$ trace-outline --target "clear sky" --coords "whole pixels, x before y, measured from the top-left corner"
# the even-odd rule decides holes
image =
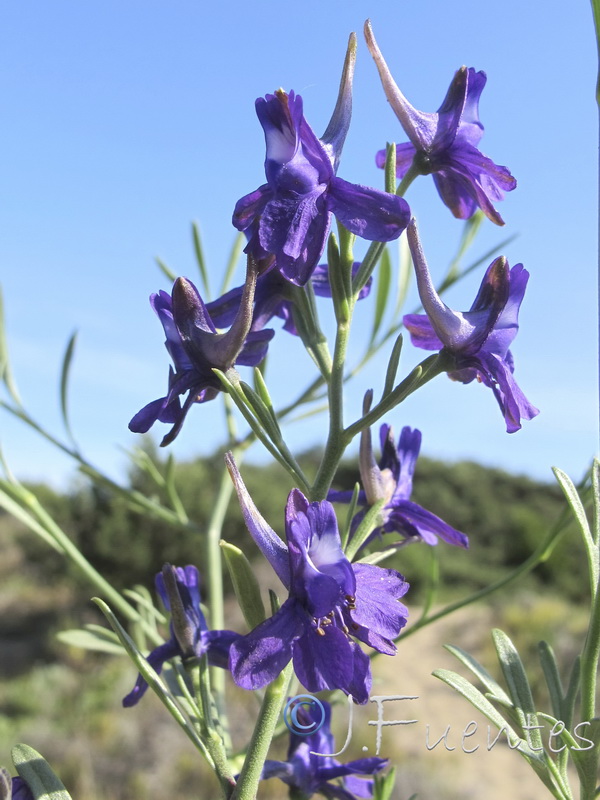
[[[196,278],[189,226],[193,218],[200,222],[213,281],[217,285],[234,233],[230,220],[235,201],[263,182],[264,143],[253,100],[280,87],[302,94],[306,118],[318,134],[323,132],[334,104],[348,33],[359,33],[353,121],[338,175],[352,182],[381,186],[382,174],[374,165],[374,153],[389,140],[406,140],[384,96],[361,32],[367,16],[398,83],[418,109],[436,111],[457,68],[464,64],[488,72],[479,112],[486,130],[480,149],[515,174],[520,186],[500,205],[506,228],[486,223],[472,254],[478,256],[513,232],[519,237],[503,251],[511,264],[522,261],[532,274],[513,351],[517,381],[542,414],[509,436],[491,393],[482,386],[454,384],[442,376],[386,418],[398,429],[406,424],[422,428],[424,453],[446,459],[470,458],[547,479],[554,463],[579,478],[598,446],[596,237],[597,221],[597,116],[594,99],[596,55],[591,12],[587,0],[549,0],[462,1],[306,0],[301,4],[136,0],[52,0],[29,0],[0,7],[0,102],[3,124],[0,194],[0,269],[13,367],[25,404],[44,425],[61,434],[57,378],[66,341],[74,329],[80,330],[71,388],[72,426],[88,458],[112,475],[121,475],[127,462],[122,450],[140,442],[126,427],[139,407],[165,393],[168,365],[161,326],[148,305],[148,294],[168,285],[153,263],[158,255],[177,273]],[[456,246],[462,226],[439,201],[430,178],[421,178],[406,196],[419,221],[432,272],[440,277]],[[64,482],[73,470],[71,464],[0,410],[0,439],[5,456],[18,476]],[[274,340],[268,380],[277,405],[286,404],[291,388],[309,381],[311,363],[292,339],[282,332]],[[194,407],[173,450],[182,458],[213,451],[224,435],[220,402]],[[365,388],[380,389],[385,360],[365,370],[348,401],[348,418],[355,416]],[[289,427],[291,446],[299,448],[322,441],[323,420]],[[446,298],[457,309],[469,308],[480,279],[474,276]],[[423,355],[406,344],[400,371],[404,375]]]

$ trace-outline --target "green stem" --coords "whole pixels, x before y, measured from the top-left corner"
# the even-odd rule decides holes
[[[214,706],[210,688],[209,669],[205,657],[199,660],[193,659],[186,667],[191,678],[197,703],[202,711],[200,723],[201,727],[201,737],[214,763],[214,770],[220,784],[222,795],[225,799],[230,797],[235,785],[235,779],[224,747],[222,738],[214,723],[214,718],[218,719],[218,715]]]
[[[420,619],[404,633],[398,639],[403,640],[422,628],[460,609],[478,601],[488,596],[524,575],[530,572],[537,566],[548,558],[561,536],[566,532],[567,524],[570,519],[570,514],[565,512],[553,527],[546,538],[531,555],[511,573],[486,587],[473,593],[462,599],[446,606],[436,613],[428,617]]]
[[[224,597],[221,548],[219,544],[221,537],[224,520],[233,490],[233,483],[226,468],[224,468],[221,478],[218,492],[207,528],[206,539],[206,568],[205,573],[207,581],[211,630],[221,630],[225,628],[223,595]],[[211,678],[215,693],[220,698],[223,694],[225,687],[225,671],[215,667],[212,671]],[[241,463],[242,455],[242,448],[237,448],[234,452],[237,463]]]
[[[259,715],[239,778],[230,800],[255,800],[257,791],[263,768],[268,752],[283,706],[286,697],[288,685],[292,674],[291,662],[276,679],[267,687]]]
[[[592,720],[596,715],[596,692],[598,665],[600,657],[600,585],[596,589],[595,599],[592,606],[589,626],[581,660],[581,710],[582,720]]]
[[[329,410],[329,431],[324,453],[319,469],[310,493],[312,501],[325,500],[328,491],[346,447],[343,425],[343,402],[344,368],[346,352],[348,345],[352,314],[352,304],[350,304],[348,321],[338,322],[331,374],[328,386]]]
[[[409,395],[442,372],[446,371],[448,366],[445,360],[445,354],[442,352],[428,357],[419,365],[391,392],[386,396],[366,415],[348,427],[344,433],[345,441],[349,442],[364,429],[373,425],[386,413],[404,400]]]

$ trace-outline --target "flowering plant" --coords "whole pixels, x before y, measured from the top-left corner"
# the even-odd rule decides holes
[[[207,401],[223,400],[228,436],[222,453],[223,476],[209,521],[191,520],[178,493],[171,460],[163,475],[148,455],[142,464],[167,499],[163,501],[117,484],[88,463],[78,447],[53,438],[23,409],[5,358],[1,375],[10,400],[2,405],[70,455],[96,483],[121,494],[136,514],[198,534],[198,565],[157,564],[155,585],[163,610],[155,607],[147,590],[119,591],[100,574],[30,492],[9,475],[0,485],[0,503],[79,569],[93,587],[110,630],[95,625],[67,634],[70,643],[128,655],[135,668],[122,706],[135,707],[151,688],[214,774],[213,793],[229,800],[255,800],[262,782],[276,777],[287,785],[291,800],[306,800],[315,794],[347,800],[359,797],[389,800],[395,780],[387,759],[377,756],[338,761],[331,726],[341,696],[359,707],[372,701],[375,657],[381,654],[401,660],[403,637],[488,594],[544,560],[565,528],[561,520],[527,563],[498,583],[434,611],[431,593],[417,622],[403,558],[408,545],[422,553],[455,550],[468,563],[469,542],[478,532],[459,530],[412,498],[422,437],[398,406],[443,373],[463,384],[478,382],[492,390],[510,434],[540,413],[515,381],[512,351],[530,272],[498,255],[488,266],[469,311],[459,312],[447,305],[443,292],[471,269],[435,284],[406,193],[417,176],[431,174],[442,201],[467,227],[462,246],[485,217],[502,226],[496,206],[517,184],[507,167],[497,165],[478,149],[484,131],[477,106],[487,77],[473,68],[459,68],[437,113],[424,113],[411,105],[397,86],[367,21],[364,34],[389,101],[409,141],[376,152],[376,164],[384,169],[384,187],[372,188],[337,177],[344,166],[342,151],[351,123],[357,37],[350,35],[336,105],[326,130],[319,138],[307,122],[302,96],[279,89],[256,100],[256,112],[265,137],[265,183],[234,202],[232,223],[245,238],[245,281],[211,300],[202,263],[200,290],[186,277],[174,277],[170,291],[154,292],[149,301],[163,328],[170,365],[166,394],[147,403],[128,423],[132,433],[146,433],[158,423],[170,426],[160,444],[165,448],[188,433],[190,415],[201,414]],[[565,691],[553,653],[546,647],[542,661],[553,713],[539,712],[515,645],[500,631],[494,637],[508,692],[459,647],[453,651],[486,687],[486,694],[455,673],[442,669],[436,674],[481,711],[502,731],[506,725],[519,751],[555,798],[570,800],[569,755],[579,775],[583,800],[597,796],[595,778],[600,752],[596,707],[596,674],[600,652],[600,532],[599,465],[581,496],[563,472],[556,472],[580,528],[589,566],[593,610],[586,643]],[[42,756],[23,744],[12,753],[19,777],[0,771],[0,800],[68,800],[66,791]],[[314,361],[315,376],[296,399],[279,407],[268,388],[265,365],[268,353],[291,342],[302,345]],[[286,475],[292,486],[273,528],[252,496],[243,452],[258,441]],[[408,241],[421,307],[403,316],[398,303],[387,331],[377,338],[388,303],[391,259],[385,245],[398,239]],[[293,410],[316,415],[324,401],[328,425],[316,468],[311,472],[286,441],[284,425]],[[254,728],[242,745],[232,745],[227,707],[238,690],[255,693],[261,705]],[[350,338],[358,301],[375,306],[373,333],[362,360],[352,369]],[[245,526],[243,548],[225,540],[224,512],[234,491]],[[393,339],[380,387],[365,386],[361,367]],[[540,717],[552,720],[564,749],[556,752],[528,735]],[[415,348],[430,351],[418,365],[399,378],[403,327]],[[577,702],[593,746],[577,749],[569,732]],[[342,461],[357,443],[359,483],[339,485]],[[244,622],[225,611],[222,562],[226,565]],[[257,573],[266,568],[278,581],[267,614]],[[318,721],[301,704],[285,717],[296,692],[306,691],[323,713]],[[361,381],[362,412],[349,422],[348,384]],[[271,744],[291,733],[286,760],[269,757]],[[65,423],[70,436],[65,394],[73,342],[69,344],[61,382]],[[592,532],[584,506],[592,496],[596,526]],[[316,296],[330,309],[328,325],[322,325]],[[253,543],[263,558],[262,569],[245,552]],[[380,456],[375,458],[372,427],[379,426]],[[282,331],[267,327],[276,316],[284,321]],[[397,266],[406,275],[412,268],[407,256]],[[394,437],[392,419],[403,424],[399,438]],[[244,368],[253,368],[252,385],[244,380]],[[201,584],[206,587],[207,606],[202,605]]]

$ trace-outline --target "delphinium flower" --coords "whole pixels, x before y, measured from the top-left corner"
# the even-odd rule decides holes
[[[194,403],[203,403],[215,398],[222,387],[213,371],[214,367],[225,372],[235,365],[257,366],[266,354],[268,343],[275,332],[270,329],[251,331],[253,304],[257,273],[257,263],[249,256],[246,279],[237,312],[228,332],[219,333],[198,291],[192,282],[182,277],[175,281],[171,296],[163,291],[151,296],[150,301],[163,326],[166,336],[165,345],[176,368],[170,367],[168,393],[163,397],[153,401],[140,410],[128,424],[131,431],[145,434],[156,421],[174,424],[161,443],[161,447],[171,443],[179,432],[189,410]],[[179,396],[188,393],[182,407]]]
[[[358,504],[365,506],[353,519],[351,531],[355,532],[369,507],[383,499],[384,503],[377,526],[368,534],[362,546],[366,545],[381,533],[398,533],[407,541],[420,539],[431,545],[436,545],[439,537],[448,543],[467,548],[468,540],[465,534],[455,529],[431,512],[410,500],[412,492],[414,472],[421,445],[421,431],[406,426],[402,429],[397,446],[394,440],[393,429],[385,423],[380,429],[381,459],[377,465],[373,452],[370,427],[363,431],[361,435],[359,466],[362,488],[358,496]],[[333,502],[349,502],[354,492],[330,490],[327,498]]]
[[[457,219],[468,219],[479,207],[495,224],[505,224],[492,203],[503,199],[505,192],[516,188],[516,181],[507,168],[496,164],[477,148],[485,130],[479,119],[479,99],[487,79],[484,72],[462,66],[456,73],[442,104],[436,113],[428,113],[417,110],[408,102],[396,84],[374,38],[370,22],[365,22],[365,35],[368,46],[377,66],[386,96],[410,141],[396,147],[396,175],[401,180],[413,165],[418,174],[431,174],[441,199]],[[377,152],[376,161],[379,167],[385,166],[385,150]]]
[[[308,281],[323,252],[330,227],[332,214],[351,232],[367,239],[387,242],[397,238],[407,226],[410,214],[408,206],[403,199],[392,194],[348,182],[336,176],[339,160],[351,119],[352,87],[356,42],[354,34],[350,41],[336,107],[323,137],[319,139],[304,119],[302,98],[293,92],[287,93],[281,89],[256,100],[256,111],[265,134],[266,146],[265,170],[267,182],[237,202],[233,216],[233,224],[239,231],[245,231],[249,239],[246,250],[263,264],[273,264],[291,282],[302,286]]]
[[[11,777],[7,770],[0,768],[0,800],[34,800],[34,795],[26,782],[20,777]]]
[[[254,299],[254,308],[251,331],[261,330],[275,316],[284,320],[283,329],[296,336],[297,332],[293,318],[293,301],[294,287],[275,269],[271,269],[258,277]],[[244,287],[243,285],[232,289],[216,300],[205,305],[215,325],[220,328],[231,325],[239,309]],[[320,264],[315,268],[310,279],[315,295],[322,297],[332,298],[330,279],[328,264]],[[362,299],[368,296],[372,282],[372,277],[360,291],[357,298]],[[352,272],[354,276],[360,267],[360,262],[354,262]]]
[[[299,490],[293,489],[288,498],[285,515],[286,546],[260,515],[245,487],[232,457],[229,453],[225,458],[235,484],[246,525],[257,544],[289,592],[289,597],[275,614],[231,645],[230,667],[234,681],[244,689],[258,689],[270,683],[292,658],[296,676],[309,691],[341,689],[359,703],[367,703],[371,682],[370,661],[352,636],[385,654],[394,655],[397,649],[393,642],[406,622],[408,610],[399,601],[409,586],[397,571],[366,564],[351,564],[343,553],[335,513],[328,501],[310,503]]]
[[[298,800],[307,800],[316,793],[339,800],[352,800],[356,797],[369,798],[373,796],[373,781],[357,777],[377,774],[388,765],[388,760],[376,757],[362,758],[342,764],[330,755],[334,751],[334,739],[330,729],[331,719],[331,706],[325,701],[321,701],[324,712],[324,722],[318,730],[303,736],[291,730],[287,761],[266,760],[262,775],[263,779],[277,777],[289,786]],[[303,706],[296,710],[298,721],[304,726],[309,726],[314,723],[307,708]],[[331,782],[342,777],[342,784]]]
[[[146,659],[156,672],[160,673],[166,661],[178,657],[183,659],[206,656],[210,665],[228,668],[229,650],[231,645],[240,635],[232,631],[226,630],[209,631],[200,604],[199,572],[195,566],[173,567],[167,564],[156,576],[155,585],[158,593],[165,607],[171,614],[169,640],[155,648]],[[129,707],[137,704],[148,688],[145,678],[139,675],[133,689],[123,700],[123,705]]]
[[[530,274],[520,263],[510,268],[504,256],[494,260],[485,273],[475,301],[468,312],[456,312],[449,308],[437,294],[428,268],[414,221],[408,227],[408,239],[416,273],[419,294],[426,315],[414,314],[404,316],[403,321],[415,346],[428,350],[443,350],[453,363],[447,373],[451,379],[468,384],[476,379],[492,389],[505,420],[508,433],[521,429],[521,419],[530,420],[540,412],[527,399],[513,377],[514,361],[509,348],[518,332],[518,314]]]

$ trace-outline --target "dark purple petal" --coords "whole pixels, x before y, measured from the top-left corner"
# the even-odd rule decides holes
[[[404,499],[395,504],[390,523],[403,522],[414,527],[421,538],[430,545],[437,545],[437,536],[452,545],[468,548],[468,538],[461,532],[453,528],[434,514],[407,499]]]
[[[409,314],[403,316],[403,324],[409,332],[411,337],[411,341],[414,346],[431,351],[441,350],[444,345],[435,332],[431,323],[426,315],[422,314]]]
[[[435,136],[431,146],[431,151],[442,151],[451,148],[456,138],[464,108],[467,94],[468,69],[462,66],[455,74],[442,104],[438,110],[438,118]]]
[[[398,458],[400,465],[400,469],[397,481],[397,486],[392,499],[392,503],[399,499],[408,499],[412,492],[412,486],[414,471],[420,450],[422,438],[422,434],[419,430],[404,426],[401,432],[398,447]]]
[[[282,671],[292,656],[292,647],[296,639],[303,634],[305,613],[294,598],[289,598],[275,614],[260,624],[251,632],[232,643],[230,650],[230,670],[233,678],[237,685],[245,689],[259,689],[273,681]]]
[[[482,367],[481,376],[485,384],[493,389],[494,394],[505,419],[508,433],[513,433],[521,428],[521,419],[530,420],[539,414],[539,410],[529,402],[515,380],[509,366],[499,357],[490,353],[483,353],[479,355]]]
[[[410,210],[406,201],[398,196],[367,187],[349,183],[337,177],[331,181],[328,197],[328,207],[342,224],[351,232],[365,239],[386,242],[398,238],[410,221]]]
[[[402,179],[412,164],[416,153],[415,147],[409,142],[396,145],[396,177],[400,180]],[[386,150],[379,150],[376,155],[376,165],[381,168],[385,168],[386,156]]]
[[[330,625],[325,630],[325,635],[319,635],[314,627],[306,626],[303,635],[293,643],[293,658],[294,670],[301,683],[310,693],[323,690],[340,689],[348,691],[347,687],[351,684],[354,674],[354,645],[341,630],[334,625]]]
[[[202,652],[195,653],[199,657],[206,651],[208,662],[211,666],[217,666],[228,670],[230,650],[232,644],[240,639],[241,635],[233,631],[227,630],[214,630],[212,631],[206,631],[202,636]]]
[[[172,639],[156,648],[148,655],[147,660],[149,665],[159,674],[162,670],[164,663],[169,660],[177,656],[180,652],[177,643]],[[123,700],[122,703],[124,707],[131,707],[137,704],[148,688],[147,681],[139,674],[133,689]]]
[[[262,212],[265,206],[273,197],[273,192],[268,184],[264,184],[253,192],[241,198],[236,204],[232,221],[234,227],[240,231],[245,231]]]
[[[25,781],[20,777],[14,777],[11,781],[11,796],[12,800],[34,800],[34,794]]]
[[[518,312],[525,292],[529,277],[529,272],[523,268],[523,264],[518,264],[510,269],[510,287],[509,298],[485,344],[485,349],[501,358],[506,359],[510,347],[518,331]]]
[[[408,612],[405,606],[397,601],[407,592],[409,585],[401,574],[394,570],[381,568],[374,565],[357,563],[353,565],[356,578],[356,608],[349,612],[353,622],[389,640],[396,639],[401,630],[407,622]]]
[[[325,185],[311,194],[301,197],[282,197],[269,203],[262,216],[259,225],[259,236],[261,247],[275,255],[277,267],[289,281],[302,286],[308,281],[323,252],[330,225],[330,214],[327,209],[324,197]]]
[[[236,490],[245,523],[256,544],[267,559],[284,585],[289,589],[291,583],[289,562],[288,549],[276,532],[268,525],[257,509],[242,479],[232,454],[226,452],[225,461]]]
[[[268,344],[276,332],[272,329],[265,329],[257,331],[251,331],[247,336],[244,345],[236,359],[236,364],[243,366],[248,366],[255,367],[265,358],[268,348]]]

